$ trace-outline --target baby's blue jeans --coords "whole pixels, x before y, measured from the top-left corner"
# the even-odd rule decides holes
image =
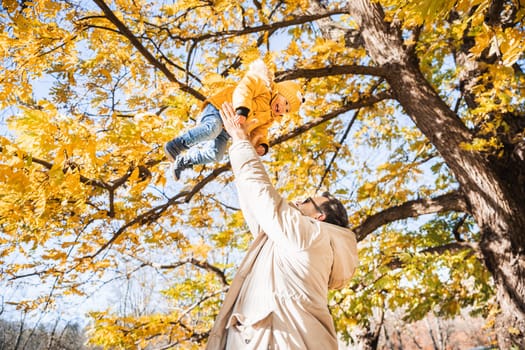
[[[199,116],[198,122],[197,126],[191,129],[176,139],[182,143],[184,147],[189,148],[188,152],[180,156],[185,164],[203,164],[221,160],[225,152],[229,137],[228,133],[224,130],[222,121],[219,110],[209,102],[202,111]],[[201,144],[197,147],[192,147]]]

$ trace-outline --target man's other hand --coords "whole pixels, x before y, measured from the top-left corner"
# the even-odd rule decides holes
[[[240,140],[249,140],[248,136],[244,128],[243,124],[241,124],[239,119],[235,112],[233,107],[231,103],[225,102],[221,107],[220,113],[223,123],[225,129],[232,138],[233,141]]]

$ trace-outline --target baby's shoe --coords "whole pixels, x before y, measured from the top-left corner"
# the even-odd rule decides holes
[[[173,173],[176,180],[179,180],[181,176],[182,171],[186,169],[192,168],[193,164],[192,165],[191,161],[187,160],[183,157],[178,157],[174,163],[173,166]]]

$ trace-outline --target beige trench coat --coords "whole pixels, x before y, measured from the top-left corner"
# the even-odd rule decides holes
[[[328,288],[342,288],[352,276],[357,265],[356,235],[348,229],[315,220],[301,214],[299,210],[285,200],[277,193],[252,145],[247,141],[239,141],[230,146],[230,157],[242,211],[255,239],[238,269],[208,339],[207,350],[232,349],[271,349],[324,350],[337,349],[337,338],[332,319],[327,306]]]

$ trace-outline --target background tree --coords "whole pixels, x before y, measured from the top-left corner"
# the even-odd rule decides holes
[[[141,271],[162,276],[170,284],[157,296],[167,307],[147,315],[119,315],[113,310],[94,312],[91,342],[108,347],[169,346],[197,347],[204,342],[248,237],[236,204],[228,163],[197,167],[184,184],[168,181],[161,145],[193,123],[201,102],[210,93],[239,79],[248,63],[261,56],[275,68],[277,80],[298,79],[309,93],[302,115],[287,116],[273,131],[272,151],[265,159],[279,190],[291,197],[324,187],[345,197],[352,214],[351,223],[361,243],[361,269],[347,289],[333,293],[330,302],[340,335],[350,341],[351,328],[357,323],[375,333],[369,318],[376,309],[404,310],[406,321],[419,320],[431,311],[440,316],[456,316],[464,306],[492,320],[500,348],[525,347],[524,225],[525,221],[523,82],[523,8],[517,0],[369,1],[145,1],[26,1],[3,0],[0,21],[2,51],[0,101],[6,123],[0,146],[0,271],[5,288],[35,287],[27,298],[13,293],[6,302],[26,312],[48,312],[57,306],[58,295],[97,296],[98,287]]]
[[[81,350],[88,349],[84,344],[86,340],[81,328],[78,324],[63,323],[60,319],[56,319],[52,324],[41,325],[34,328],[24,325],[24,320],[19,320],[15,322],[9,322],[4,320],[0,320],[0,350],[17,350],[21,349],[34,350]]]

